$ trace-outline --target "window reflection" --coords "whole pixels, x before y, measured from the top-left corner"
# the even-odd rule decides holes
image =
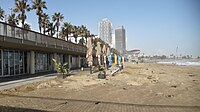
[[[3,62],[2,62],[0,57],[0,61],[3,63],[3,74],[1,74],[5,76],[10,75],[17,75],[27,73],[27,71],[25,67],[24,69],[25,62],[27,66],[27,62],[24,61],[28,60],[24,58],[27,58],[25,54],[27,54],[27,53],[23,51],[11,50],[3,50]],[[2,68],[1,65],[0,68]],[[2,72],[2,69],[0,69],[1,70]]]
[[[2,76],[2,54],[0,49],[0,76]]]

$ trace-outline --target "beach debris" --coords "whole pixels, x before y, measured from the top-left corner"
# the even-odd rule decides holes
[[[154,71],[151,72],[154,73]]]
[[[193,74],[189,75],[191,77],[197,76]]]
[[[178,87],[175,85],[170,86],[173,88],[174,88]]]
[[[199,81],[197,80],[191,80],[194,81]]]
[[[150,76],[147,77],[147,79],[152,79],[153,78],[151,74]]]
[[[69,102],[65,101],[67,102],[60,103],[60,105],[67,104]]]
[[[126,90],[125,86],[124,88],[123,86],[123,90]]]
[[[175,96],[173,95],[167,95],[166,97],[170,98]]]
[[[164,94],[161,92],[157,93],[156,92],[155,96],[160,96]]]
[[[148,68],[145,69],[148,70]]]
[[[152,80],[151,83],[155,83],[159,81],[157,80]]]
[[[102,102],[98,101],[94,103],[96,104],[96,105],[101,103]]]
[[[166,74],[168,73],[162,72],[158,73],[161,74]]]

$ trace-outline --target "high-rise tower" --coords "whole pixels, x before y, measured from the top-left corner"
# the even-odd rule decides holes
[[[109,18],[104,18],[99,24],[99,36],[102,40],[110,45],[112,44],[112,23],[107,19]]]
[[[122,54],[124,54],[126,50],[126,43],[125,30],[123,26],[120,26],[116,28],[115,31],[115,43],[116,41],[115,45],[117,50]]]

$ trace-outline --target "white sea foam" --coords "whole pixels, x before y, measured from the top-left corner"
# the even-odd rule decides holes
[[[198,60],[178,60],[176,61],[159,61],[156,63],[161,64],[173,64],[183,66],[200,66],[200,61]]]

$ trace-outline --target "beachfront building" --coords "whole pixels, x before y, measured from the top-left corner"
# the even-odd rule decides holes
[[[138,49],[134,49],[126,52],[128,61],[131,62],[138,62],[139,61],[138,57],[139,57],[141,51]]]
[[[112,24],[109,20],[108,18],[104,18],[99,24],[99,36],[101,39],[102,40],[108,44],[109,44],[110,47],[112,44]]]
[[[67,62],[70,69],[77,68],[84,66],[86,62],[85,61],[86,49],[88,49],[84,46],[80,45],[70,42],[65,41],[61,39],[56,38],[42,34],[32,31],[23,29],[23,28],[12,26],[6,23],[0,22],[0,77],[15,76],[22,75],[35,74],[43,72],[51,72],[55,71],[54,63],[52,62],[52,58],[54,58],[58,60],[62,63]]]
[[[115,46],[116,50],[118,50],[121,54],[125,54],[126,50],[126,43],[125,30],[123,26],[120,26],[116,28],[115,31],[115,43],[116,41]]]

